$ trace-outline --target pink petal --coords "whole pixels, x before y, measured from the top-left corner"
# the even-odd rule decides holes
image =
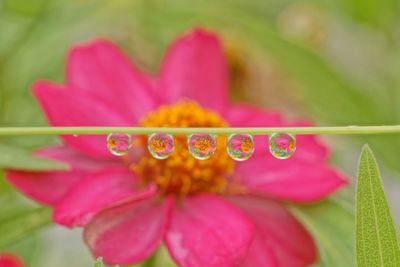
[[[173,103],[182,98],[189,98],[195,100],[205,107],[213,109],[222,113],[227,105],[228,95],[228,71],[226,61],[223,54],[222,48],[217,36],[201,29],[195,29],[194,31],[180,38],[173,43],[169,49],[161,69],[160,86],[159,90],[165,103]]]
[[[226,119],[227,119],[232,127],[265,127],[280,126],[282,123],[282,116],[277,112],[270,111],[264,110],[260,108],[251,106],[243,103],[239,104],[231,105]]]
[[[322,161],[326,161],[330,155],[328,147],[324,144],[314,135],[300,135],[296,137],[297,148],[303,148],[296,151],[297,157],[309,162]],[[314,125],[311,122],[298,120],[286,125],[289,127],[309,127]]]
[[[55,222],[70,227],[86,225],[94,215],[101,210],[120,201],[129,197],[134,197],[142,194],[151,195],[155,193],[155,189],[150,187],[139,189],[139,181],[135,174],[124,167],[112,167],[89,174],[85,177],[68,192],[56,205],[53,216]]]
[[[73,90],[72,89],[42,81],[34,84],[33,91],[40,103],[51,125],[56,126],[129,126],[133,124],[133,118],[129,118],[127,114],[119,113],[110,106],[102,102],[89,92]],[[91,156],[98,157],[104,157],[109,158],[113,157],[106,147],[106,137],[103,135],[95,135],[75,137],[71,135],[62,136],[65,142],[72,147],[77,149],[82,152]]]
[[[276,198],[302,202],[316,201],[329,195],[348,183],[348,180],[334,169],[322,163],[308,163],[297,161],[293,159],[284,160],[272,159],[266,160],[260,157],[237,165],[237,172],[240,176],[242,185],[246,186],[254,193]]]
[[[246,257],[242,264],[239,266],[242,267],[267,266],[270,267],[280,267],[277,262],[277,260],[273,250],[270,246],[256,230],[254,238]],[[293,267],[290,265],[282,265],[283,266]]]
[[[71,169],[67,171],[37,172],[15,171],[7,171],[6,176],[7,180],[9,181],[20,190],[30,197],[42,203],[53,205],[59,201],[66,193],[74,185],[83,177],[89,173],[113,164],[115,163],[97,160],[83,155],[67,147],[53,147],[40,150],[35,154],[45,157],[68,163]]]
[[[285,122],[279,113],[269,111],[243,104],[238,104],[230,107],[227,118],[226,118],[232,127],[268,127],[309,126],[309,123],[301,122],[291,123]],[[294,158],[310,162],[321,161],[325,161],[328,156],[328,150],[315,136],[309,135],[301,135],[296,138],[298,150],[296,152],[293,157]],[[258,155],[268,160],[273,157],[268,152],[268,138],[265,136],[255,136],[254,140],[256,148],[253,158]]]
[[[228,267],[239,266],[246,254],[249,246],[253,237],[253,225],[239,210],[218,196],[205,194],[186,198],[181,206],[173,210],[172,219],[170,227],[166,234],[166,244],[172,256],[181,267]]]
[[[91,43],[80,46],[75,46],[70,52],[68,57],[67,76],[68,83],[71,87],[85,92],[98,102],[103,104],[118,114],[124,115],[129,118],[132,125],[138,122],[138,120],[159,104],[153,91],[150,79],[138,70],[123,53],[121,50],[110,42],[103,40],[98,40]]]
[[[288,211],[283,205],[269,200],[256,197],[246,196],[241,197],[232,197],[231,200],[243,210],[252,220],[256,227],[255,234],[256,238],[250,248],[245,263],[242,267],[265,266],[279,266],[302,267],[310,266],[317,258],[317,252],[314,241],[311,236],[307,231]],[[265,264],[271,261],[271,253],[275,263]]]
[[[23,261],[18,255],[11,252],[0,252],[0,267],[24,267],[25,265],[23,262]]]
[[[307,136],[303,135],[297,137],[297,150],[292,158],[283,161],[273,158],[268,151],[267,139],[264,135],[255,137],[255,141],[256,151],[251,159],[245,162],[241,162],[237,164],[237,171],[240,175],[243,185],[247,186],[254,192],[274,197],[297,201],[313,201],[325,197],[347,183],[347,179],[325,163],[328,153],[328,149],[323,145],[313,136]],[[232,127],[270,127],[293,126],[306,126],[311,124],[304,122],[287,123],[283,121],[279,114],[262,110],[244,105],[235,105],[230,108],[228,119]]]
[[[106,210],[96,215],[92,221],[86,226],[84,236],[87,243],[96,257],[102,257],[107,264],[133,264],[143,260],[152,254],[160,243],[165,232],[170,216],[170,212],[173,201],[171,199],[167,199],[160,204],[156,199],[143,197],[134,201],[115,207]]]

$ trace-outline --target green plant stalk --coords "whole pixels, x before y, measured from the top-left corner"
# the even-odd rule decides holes
[[[13,136],[20,135],[87,135],[102,134],[117,133],[140,134],[163,133],[182,135],[197,133],[222,134],[245,133],[255,135],[263,135],[282,132],[301,135],[351,135],[374,134],[396,134],[400,133],[400,125],[389,125],[387,126],[346,126],[324,127],[258,127],[226,128],[175,128],[135,127],[56,127],[0,127],[0,136],[13,135]]]

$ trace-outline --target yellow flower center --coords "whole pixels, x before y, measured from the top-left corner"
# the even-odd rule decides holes
[[[168,158],[164,160],[160,160],[153,158],[147,150],[141,157],[138,163],[132,164],[131,168],[146,184],[152,182],[157,184],[160,191],[164,194],[175,194],[179,195],[192,194],[203,192],[221,193],[227,190],[227,178],[233,171],[234,167],[234,163],[229,157],[226,152],[226,136],[219,136],[217,139],[217,148],[215,154],[206,160],[198,160],[188,153],[187,136],[174,136],[175,148],[173,154]],[[228,124],[215,112],[202,107],[194,101],[184,100],[173,105],[161,106],[155,111],[148,114],[140,121],[140,125],[146,127],[226,127]],[[201,151],[208,151],[212,143],[207,139],[199,139],[194,146]],[[165,145],[160,142],[154,141],[150,145],[155,151],[162,151]],[[139,145],[146,146],[147,139],[144,135],[139,141]]]
[[[289,144],[289,148],[292,150],[294,150],[296,147],[295,141],[293,140],[291,140]]]
[[[211,149],[212,143],[210,139],[204,138],[198,138],[195,142],[194,146],[201,152],[205,153]]]
[[[245,141],[244,139],[240,146],[242,151],[247,153],[252,151],[253,147],[253,144],[250,138],[246,138]]]
[[[157,139],[153,139],[150,144],[149,144],[152,149],[157,152],[160,152],[165,150],[166,146],[165,142],[162,141],[164,140]]]

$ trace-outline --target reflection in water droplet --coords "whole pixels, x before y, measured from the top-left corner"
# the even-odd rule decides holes
[[[244,161],[250,158],[252,155],[254,151],[254,143],[252,135],[246,134],[233,134],[228,137],[227,151],[230,157],[235,160],[238,161]]]
[[[213,155],[216,150],[217,145],[216,136],[217,135],[210,134],[193,134],[188,137],[188,148],[191,155],[195,158],[201,160],[205,160],[211,157],[212,153]]]
[[[132,146],[132,142],[131,137],[129,134],[123,133],[112,133],[107,136],[107,146],[109,150],[113,155],[120,156],[127,154]]]
[[[174,139],[172,135],[164,133],[152,133],[148,138],[148,149],[152,156],[157,159],[165,159],[167,158],[173,153],[174,149]]]
[[[287,133],[273,133],[269,138],[269,149],[271,153],[275,158],[282,159],[287,159],[291,157],[294,153],[296,149],[296,141],[295,136],[292,135]]]

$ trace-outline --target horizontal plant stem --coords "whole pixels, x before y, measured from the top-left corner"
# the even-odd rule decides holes
[[[0,127],[0,136],[11,135],[15,136],[18,135],[90,135],[116,133],[141,134],[161,133],[178,134],[184,135],[196,133],[224,134],[243,133],[258,135],[265,135],[280,132],[295,134],[310,135],[310,134],[327,135],[350,135],[373,134],[396,134],[400,133],[400,125],[390,125],[386,126],[346,126],[324,127],[258,127],[226,128],[164,128],[142,127],[63,127]]]

